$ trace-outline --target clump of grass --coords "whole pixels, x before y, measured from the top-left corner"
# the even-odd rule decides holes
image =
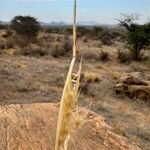
[[[88,72],[84,72],[82,75],[82,80],[84,80],[86,82],[97,82],[101,81],[101,77],[98,73]]]
[[[111,74],[112,78],[115,80],[121,79],[120,78],[122,75],[122,73],[118,71],[113,71],[112,69]]]
[[[78,115],[82,113],[78,113],[77,108],[77,100],[79,95],[80,77],[81,77],[82,59],[81,59],[78,71],[77,73],[73,73],[73,70],[76,59],[76,0],[74,0],[74,18],[73,37],[73,42],[74,40],[73,49],[73,56],[68,73],[65,84],[61,100],[59,114],[58,122],[57,127],[56,139],[55,150],[67,150],[68,144],[70,138],[71,132],[72,131],[74,127],[79,127],[81,123],[84,118],[83,115]]]

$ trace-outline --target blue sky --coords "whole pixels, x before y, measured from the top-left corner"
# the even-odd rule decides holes
[[[141,14],[141,18],[140,22],[142,23],[147,22],[150,18],[150,0],[78,0],[78,21],[84,21],[88,22],[91,21],[101,23],[112,24],[117,23],[116,18],[119,18],[121,13],[137,13]],[[73,0],[0,0],[0,20],[5,21],[10,21],[14,16],[19,15],[30,15],[35,17],[40,21],[46,22],[57,21],[62,21],[70,23],[72,20],[72,12]]]

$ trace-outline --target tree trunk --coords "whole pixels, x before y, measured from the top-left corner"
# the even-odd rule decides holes
[[[139,60],[139,58],[140,50],[141,50],[138,46],[138,44],[135,44],[133,48],[133,59],[137,61]]]

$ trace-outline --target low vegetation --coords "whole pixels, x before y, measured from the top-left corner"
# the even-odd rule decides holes
[[[150,76],[150,55],[149,51],[150,47],[147,41],[137,34],[143,34],[145,38],[145,31],[142,30],[149,30],[149,24],[139,25],[136,24],[136,34],[131,34],[137,36],[136,40],[144,43],[138,55],[138,62],[133,55],[134,40],[132,36],[132,43],[129,42],[130,32],[125,27],[119,26],[114,27],[96,26],[79,26],[77,29],[77,59],[71,76],[74,80],[72,82],[76,81],[76,73],[80,63],[80,59],[83,53],[83,71],[81,74],[80,87],[81,91],[75,95],[80,94],[80,98],[79,106],[88,107],[92,102],[91,110],[105,118],[107,123],[113,127],[115,132],[120,135],[128,138],[132,142],[139,146],[144,150],[149,149],[149,132],[148,128],[149,122],[147,118],[149,111],[149,102],[144,101],[140,98],[131,98],[122,92],[123,94],[116,95],[115,85],[120,81],[122,76],[132,72],[139,76],[142,72],[145,80],[149,82]],[[72,30],[71,26],[49,27],[41,27],[35,34],[31,35],[32,39],[28,39],[28,34],[26,37],[26,31],[17,32],[16,29],[4,26],[0,31],[0,77],[1,81],[0,94],[1,92],[0,101],[1,105],[11,104],[44,103],[57,102],[59,101],[67,73],[72,53],[72,37],[71,39]],[[74,113],[68,111],[69,113],[74,115],[72,122],[77,126],[84,117],[79,115],[78,111]],[[65,137],[61,136],[65,142],[69,139],[70,128],[64,131]],[[65,96],[68,100],[72,99],[74,92],[71,88]],[[146,35],[148,40],[150,36]],[[137,134],[139,130],[141,134]],[[129,87],[134,85],[129,85]]]
[[[125,51],[119,49],[117,52],[117,59],[119,63],[130,63],[131,59],[131,57],[130,53],[128,53]]]
[[[99,55],[100,55],[99,58],[100,56],[100,60],[105,61],[107,61],[109,58],[109,53],[104,51],[101,51]]]
[[[128,32],[128,41],[127,39],[128,48],[131,50],[133,57],[134,60],[139,60],[139,55],[142,49],[146,49],[150,44],[150,23],[148,23],[141,25],[134,22],[137,18],[137,15],[123,15],[123,19],[118,21],[120,22],[122,26],[126,28]]]
[[[39,24],[36,19],[36,18],[29,16],[17,16],[12,19],[10,27],[19,35],[20,35],[26,39],[27,40],[34,40],[36,37],[40,28]]]

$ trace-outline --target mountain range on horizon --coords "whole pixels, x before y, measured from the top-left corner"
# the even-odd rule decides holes
[[[96,22],[90,21],[80,21],[76,23],[78,24],[76,25],[83,26],[101,26],[114,27],[118,25],[116,24],[112,25],[114,24],[101,24]],[[43,26],[68,26],[72,25],[72,23],[68,23],[61,21],[52,21],[47,23],[45,22],[39,21],[40,25]],[[3,25],[9,25],[10,23],[11,22],[0,21],[0,24]]]

